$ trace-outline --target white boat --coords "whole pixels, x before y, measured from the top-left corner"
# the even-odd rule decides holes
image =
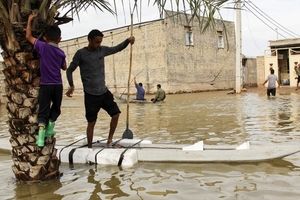
[[[91,163],[107,165],[117,165],[126,167],[130,167],[139,162],[157,162],[200,163],[209,163],[213,162],[228,163],[243,163],[260,162],[285,157],[300,152],[300,147],[295,145],[251,145],[250,141],[237,146],[234,146],[204,145],[202,141],[196,143],[192,145],[180,144],[152,144],[150,140],[128,139],[115,140],[114,143],[122,147],[107,147],[105,143],[105,139],[101,139],[93,143],[93,149],[88,149],[86,145],[75,143],[69,146],[57,145],[58,155],[62,163],[63,162],[72,164],[75,163]]]
[[[69,144],[56,144],[57,154],[62,163],[79,164],[91,163],[103,165],[116,165],[124,167],[130,167],[139,162],[156,162],[199,163],[250,163],[267,161],[269,160],[283,158],[300,152],[300,146],[293,144],[274,144],[270,145],[254,144],[250,142],[244,142],[243,144],[234,146],[232,145],[206,145],[201,141],[191,145],[187,144],[152,144],[152,142],[148,140],[136,139],[122,139],[114,140],[113,145],[107,148],[106,139],[101,138],[93,142],[93,148],[91,149],[87,148],[85,136],[82,136]],[[8,138],[0,138],[0,150],[3,151],[10,152],[11,148]]]
[[[119,93],[115,93],[113,94],[116,101],[122,103],[127,103],[127,95],[124,95],[124,93],[120,95]],[[133,98],[131,99],[130,97],[129,102],[130,103],[145,104],[154,103],[151,101],[146,99],[144,100],[138,100]]]
[[[133,103],[142,104],[153,103],[153,102],[146,100],[141,100],[133,99],[129,101],[129,103]]]

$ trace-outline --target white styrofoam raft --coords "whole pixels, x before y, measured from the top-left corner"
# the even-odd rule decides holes
[[[137,149],[132,149],[129,147],[133,145],[138,148],[139,144],[152,144],[152,142],[148,140],[132,139],[123,139],[117,142],[117,144],[128,148],[129,149],[123,148],[115,148],[113,147],[109,148],[105,147],[105,141],[101,141],[104,139],[99,139],[101,145],[97,144],[91,149],[85,147],[81,148],[80,146],[86,144],[86,142],[81,141],[79,146],[76,142],[76,145],[64,148],[64,146],[59,145],[58,147],[57,156],[60,158],[61,162],[69,163],[71,156],[73,163],[82,163],[80,164],[89,163],[95,163],[105,165],[118,165],[120,158],[123,153],[122,166],[125,167],[130,167],[138,162],[137,153]]]

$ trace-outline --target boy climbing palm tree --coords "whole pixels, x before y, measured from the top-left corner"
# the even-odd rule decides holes
[[[29,16],[27,25],[26,30],[26,39],[33,45],[39,56],[40,74],[41,72],[39,95],[38,99],[39,103],[38,119],[39,127],[38,138],[36,144],[40,147],[44,147],[45,137],[50,137],[54,135],[54,126],[57,119],[61,112],[60,108],[61,106],[63,90],[61,74],[61,69],[66,70],[65,53],[57,46],[61,39],[61,31],[58,26],[53,25],[48,27],[45,32],[44,38],[45,42],[32,36],[31,28],[33,19],[38,15],[34,13]]]

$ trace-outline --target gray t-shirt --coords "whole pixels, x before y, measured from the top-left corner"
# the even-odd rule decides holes
[[[268,89],[271,89],[276,88],[276,81],[278,80],[276,75],[272,74],[268,75],[268,79],[267,77],[268,83]]]
[[[81,78],[83,85],[84,91],[89,94],[94,95],[100,95],[104,94],[107,90],[105,83],[105,66],[104,57],[109,55],[114,54],[126,48],[130,41],[126,39],[126,40],[118,45],[113,47],[101,46],[95,50],[91,51],[86,47],[78,50],[75,54],[72,61],[69,66],[67,70],[67,78],[70,86],[74,86],[73,82],[73,78],[72,74],[75,69],[79,66],[80,70]]]

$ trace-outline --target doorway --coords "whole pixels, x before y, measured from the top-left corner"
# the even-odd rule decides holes
[[[284,49],[282,50],[278,50],[278,77],[280,85],[290,85],[290,80],[289,76],[290,72],[289,61],[289,53],[288,49]]]

